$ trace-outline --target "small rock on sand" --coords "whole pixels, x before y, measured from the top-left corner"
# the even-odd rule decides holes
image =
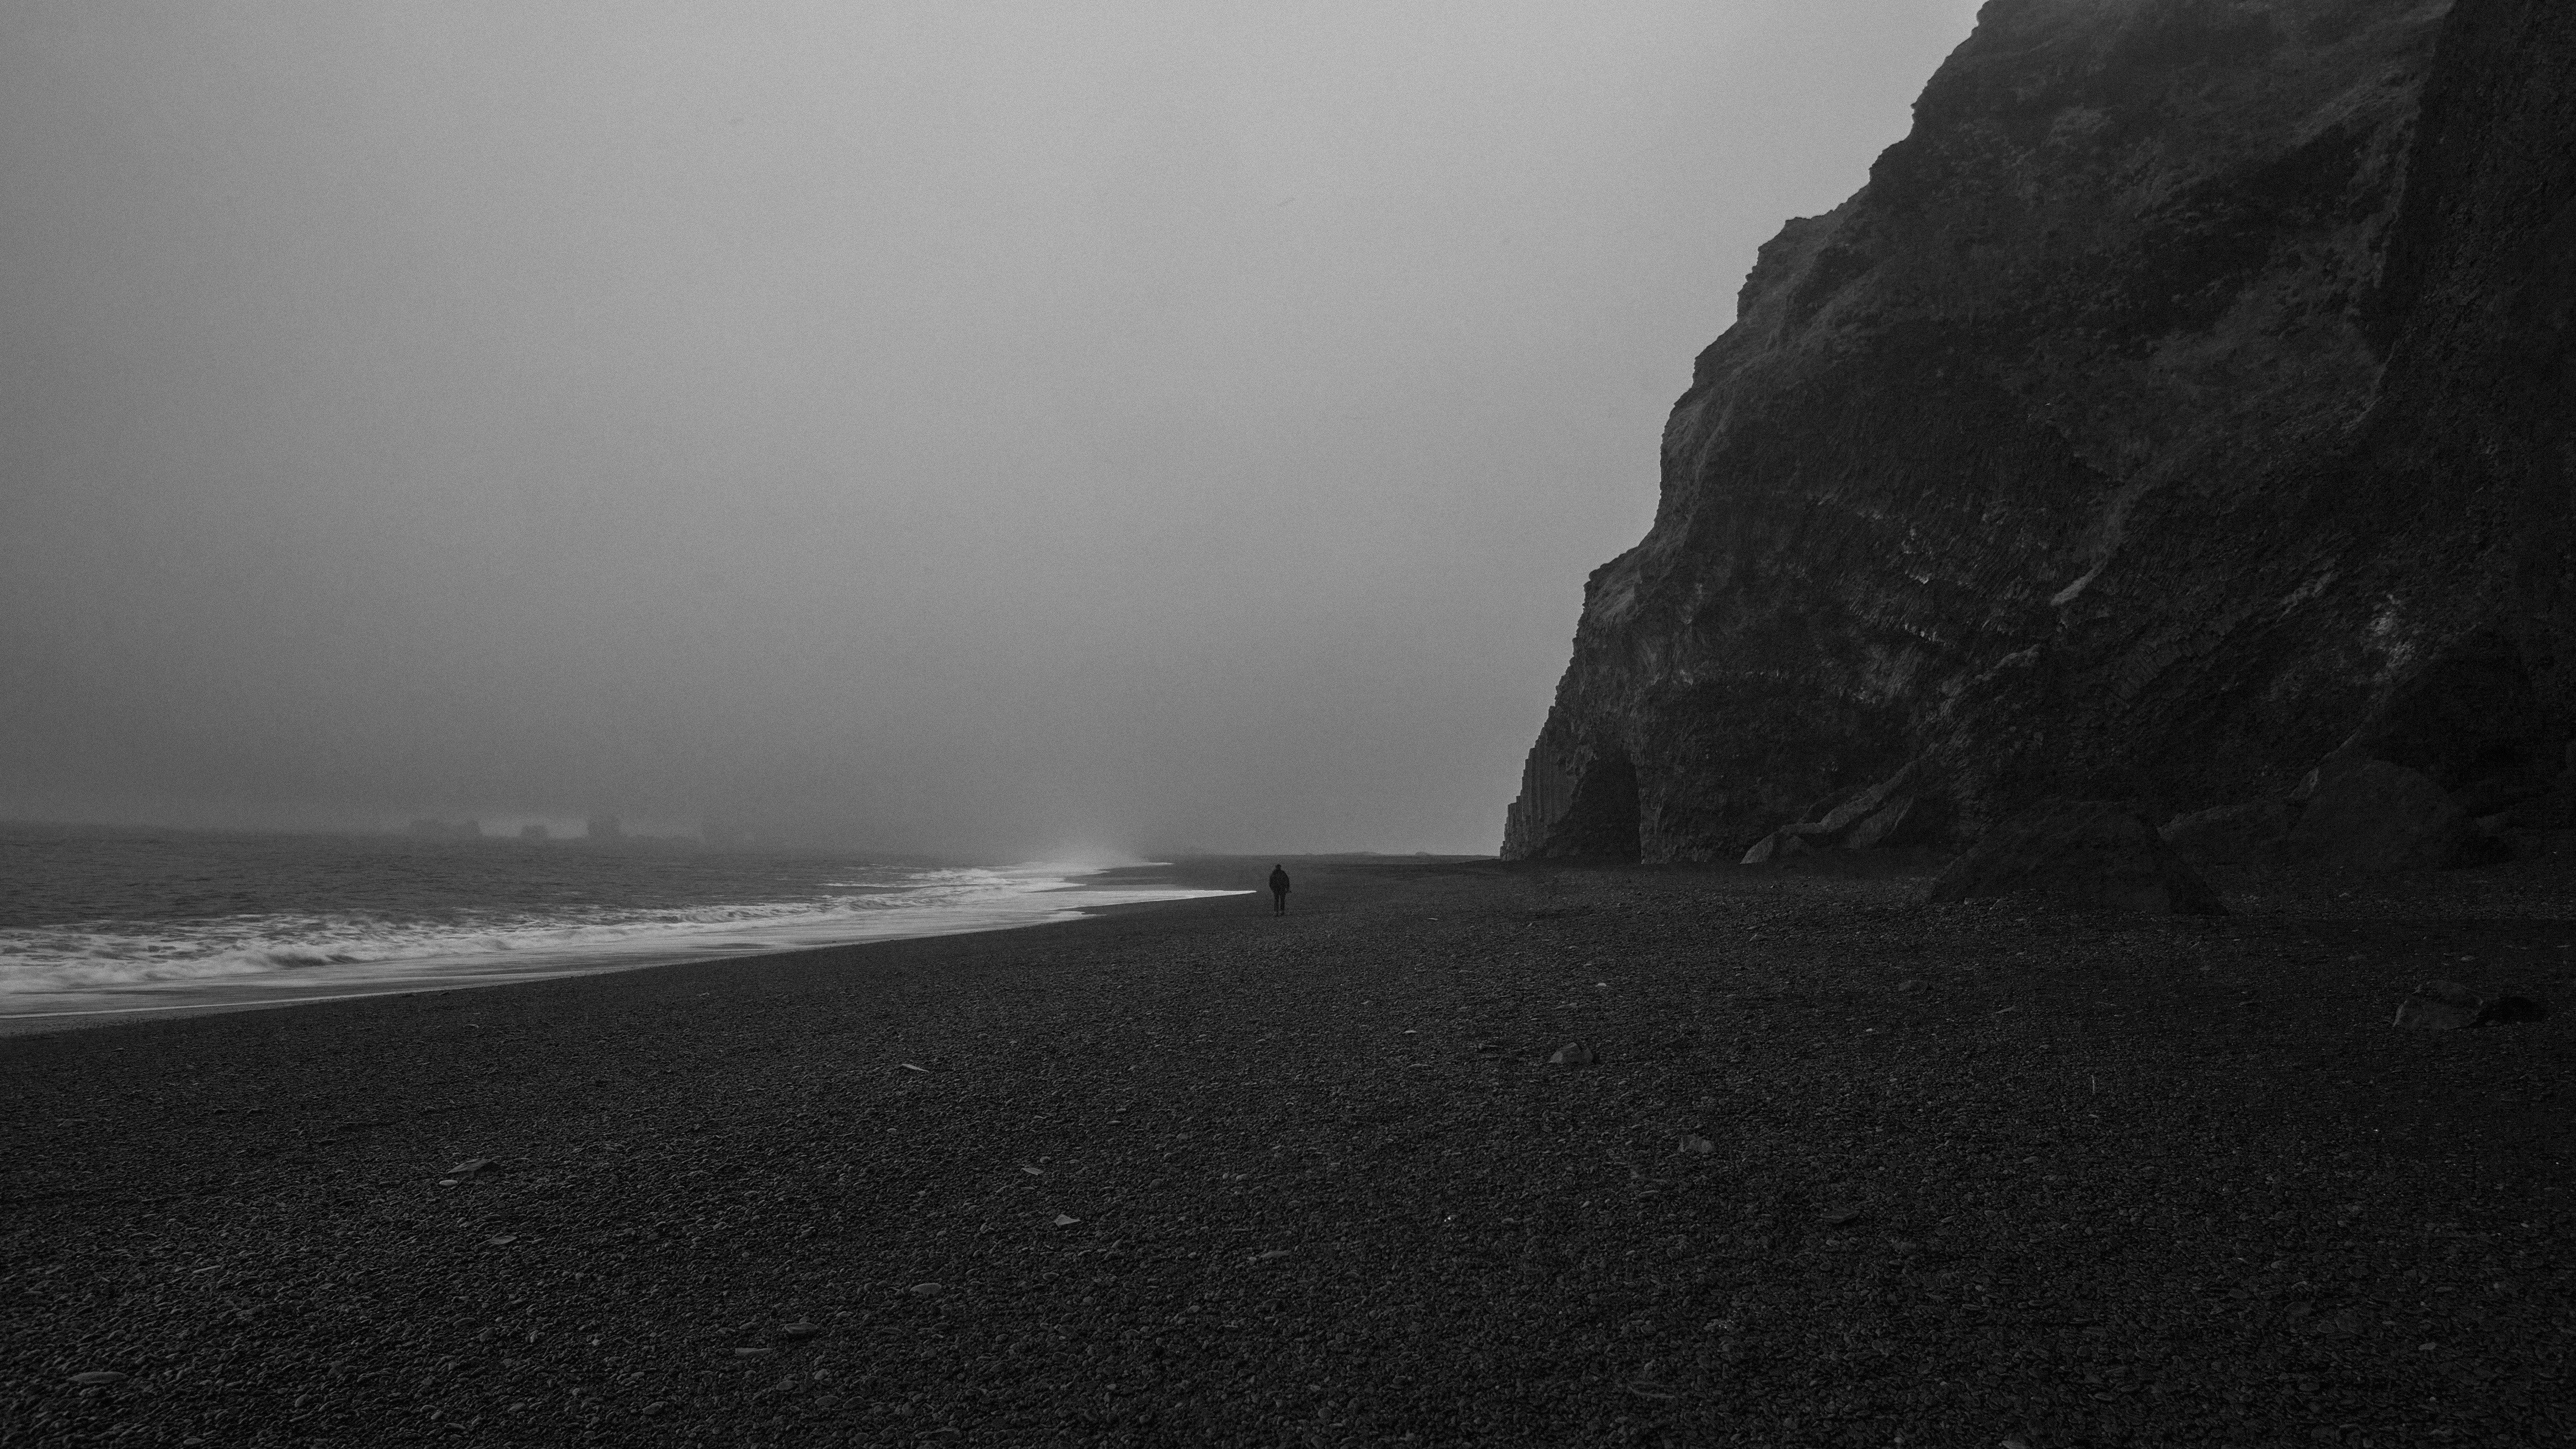
[[[2549,1013],[2546,1005],[2536,999],[2515,995],[2506,995],[2485,1001],[2480,1008],[2477,1024],[2486,1025],[2533,1022],[2545,1019]]]
[[[2475,993],[2456,983],[2445,981],[2432,981],[2422,985],[2400,1004],[2393,1024],[2402,1028],[2441,1030],[2465,1029],[2477,1025],[2482,1002]]]
[[[1596,1051],[1581,1043],[1567,1043],[1553,1053],[1548,1060],[1550,1065],[1565,1065],[1574,1066],[1594,1064],[1600,1060]]]

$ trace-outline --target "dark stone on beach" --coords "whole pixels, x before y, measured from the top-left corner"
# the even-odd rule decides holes
[[[2471,820],[2432,777],[2408,767],[2374,759],[2330,769],[2321,767],[2315,789],[2287,843],[2299,856],[2377,873],[2446,867],[2457,862],[2474,829]]]
[[[450,1178],[468,1178],[482,1172],[494,1170],[496,1165],[493,1159],[483,1158],[473,1158],[453,1166],[441,1175]]]
[[[2422,984],[2400,1004],[2393,1025],[2404,1028],[2443,1030],[2465,1029],[2478,1024],[2482,1003],[2476,993],[2454,982],[2434,981]]]
[[[2542,1021],[2549,1015],[2545,1004],[2531,997],[2510,994],[2484,999],[2456,982],[2434,981],[2423,984],[2400,1005],[2394,1024],[2400,1027],[2437,1030],[2451,1030]]]
[[[2476,1024],[2480,1026],[2536,1022],[2547,1018],[2548,1010],[2545,1004],[2535,999],[2517,995],[2505,995],[2485,1001],[2479,1008]]]
[[[2075,906],[2165,914],[2222,915],[2226,911],[2217,896],[2130,805],[2116,802],[2051,800],[2042,802],[1997,825],[1970,851],[1952,863],[1932,885],[1926,900],[1937,904],[2008,895],[2032,895]]]
[[[784,1326],[779,1331],[781,1336],[790,1339],[809,1339],[822,1333],[822,1326],[809,1320],[801,1320]]]
[[[1575,1066],[1595,1064],[1599,1061],[1599,1056],[1593,1049],[1579,1042],[1565,1044],[1553,1053],[1548,1060],[1550,1065],[1568,1065]]]

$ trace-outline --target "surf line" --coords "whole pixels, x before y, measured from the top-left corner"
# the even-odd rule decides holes
[[[431,986],[392,990],[359,992],[289,998],[270,998],[241,1001],[182,1003],[164,1005],[22,1013],[0,1013],[0,1020],[31,1019],[71,1016],[205,1009],[210,1010],[327,1001],[461,989],[457,987]]]

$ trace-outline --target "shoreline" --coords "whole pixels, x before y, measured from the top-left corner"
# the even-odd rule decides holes
[[[0,1010],[0,1038],[86,1029],[128,1018],[266,1010],[384,996],[485,989],[576,977],[731,961],[950,935],[1015,930],[1064,921],[1066,915],[1206,898],[1196,895],[1089,906],[1075,900],[1023,919],[988,910],[835,941],[742,941],[760,933],[756,926],[706,934],[736,936],[731,942],[656,947],[647,941],[620,948],[446,958],[394,959],[121,985],[114,987],[0,994],[0,1009],[22,1005],[52,1009]],[[1223,879],[1223,869],[1150,862],[1097,868],[1065,885],[1025,894],[1026,901],[1164,889],[1198,892],[1224,888],[1181,884],[1182,880]]]
[[[1425,1442],[2092,1443],[2380,1441],[2531,1442],[2567,1435],[2564,1346],[2576,1315],[2563,1083],[2576,1055],[2565,1018],[2469,1033],[2397,1032],[2387,1013],[2428,974],[2560,1000],[2576,929],[2568,872],[2518,867],[2408,883],[2268,882],[2264,910],[2203,922],[1913,905],[1919,878],[1291,859],[1299,888],[1283,921],[1260,895],[1111,909],[1055,925],[0,1040],[0,1088],[11,1093],[0,1421],[37,1440],[131,1428],[125,1443],[848,1443],[957,1432],[976,1442]],[[1550,1065],[1576,1042],[1598,1062]]]

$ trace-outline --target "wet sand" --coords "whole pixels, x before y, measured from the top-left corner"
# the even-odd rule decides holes
[[[2382,887],[2240,881],[2235,919],[2150,921],[1910,904],[1920,879],[1774,871],[1509,871],[1488,863],[1297,862],[1293,914],[1273,921],[1265,894],[1117,910],[1059,925],[0,1041],[8,1117],[0,1438],[131,1443],[1493,1443],[2032,1444],[2547,1442],[2565,1436],[2571,1281],[2567,1018],[2471,1033],[2398,1033],[2386,1021],[2424,975],[2559,996],[2576,938],[2568,879],[2546,862]],[[1191,862],[1180,878],[1257,885],[1267,860]]]

